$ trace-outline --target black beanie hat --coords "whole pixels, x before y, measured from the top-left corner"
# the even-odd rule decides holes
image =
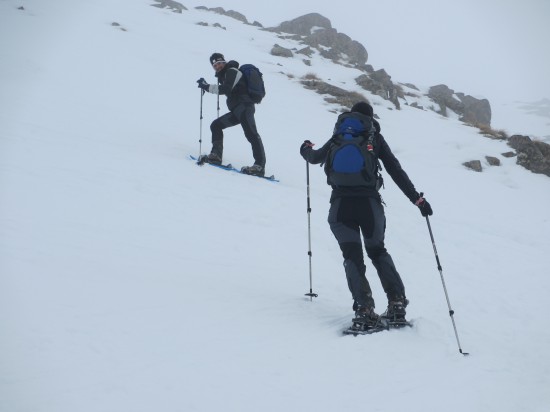
[[[358,112],[364,114],[368,116],[373,117],[373,110],[372,106],[368,103],[364,101],[359,101],[361,102],[355,103],[351,109],[352,112]]]
[[[209,60],[212,65],[217,62],[224,62],[225,64],[225,59],[222,53],[213,53],[210,57],[210,59]]]

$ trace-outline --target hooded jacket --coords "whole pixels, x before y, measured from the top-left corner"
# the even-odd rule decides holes
[[[389,146],[380,132],[381,130],[380,124],[373,118],[373,123],[376,129],[375,137],[373,142],[374,152],[377,158],[381,160],[387,172],[401,190],[409,199],[413,203],[418,199],[419,195],[410,179],[391,150]],[[381,197],[376,190],[360,186],[354,187],[340,187],[332,186],[333,190],[330,201],[332,202],[335,198],[342,197]],[[310,163],[315,164],[326,162],[329,153],[334,143],[331,137],[319,150],[314,150],[310,147],[306,147],[300,151],[303,158]]]
[[[254,104],[248,94],[248,90],[242,73],[239,69],[239,63],[233,60],[227,62],[222,70],[216,74],[218,81],[218,85],[210,85],[209,92],[214,94],[225,95],[227,99],[226,103],[229,110],[232,111],[241,103],[248,104]]]

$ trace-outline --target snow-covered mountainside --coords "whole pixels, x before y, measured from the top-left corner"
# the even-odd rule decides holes
[[[433,207],[432,227],[463,349],[471,354],[467,358],[459,353],[425,220],[387,175],[382,195],[387,206],[387,246],[405,283],[415,328],[355,338],[341,335],[353,315],[339,248],[326,223],[330,192],[321,168],[310,166],[313,291],[320,295],[312,301],[303,295],[309,290],[306,166],[297,149],[305,138],[322,145],[330,136],[339,108],[298,83],[308,73],[355,92],[357,71],[313,55],[311,64],[269,55],[274,43],[293,48],[297,43],[213,12],[190,9],[180,14],[150,6],[150,1],[2,0],[0,10],[0,410],[13,412],[182,411],[354,411],[548,411],[550,378],[546,300],[550,294],[549,261],[548,177],[531,173],[500,154],[509,150],[504,142],[488,139],[456,120],[406,106],[397,112],[386,101],[361,91],[373,104],[387,140],[419,191],[423,191]],[[210,150],[210,122],[218,115],[215,96],[205,94],[202,105],[195,79],[215,80],[208,59],[214,50],[242,63],[254,63],[263,70],[268,94],[255,113],[267,156],[267,172],[281,180],[276,183],[192,163],[189,155]],[[226,130],[224,159],[236,166],[252,164],[251,148],[239,127]],[[488,155],[499,157],[502,165],[476,173],[461,166],[463,162]],[[366,268],[379,312],[387,303],[370,261]]]

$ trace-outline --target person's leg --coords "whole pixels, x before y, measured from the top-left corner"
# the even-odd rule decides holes
[[[223,130],[230,127],[240,124],[234,113],[228,112],[217,119],[213,121],[210,127],[212,134],[212,148],[211,152],[219,157],[221,162],[223,155]]]
[[[380,279],[383,288],[386,294],[390,307],[394,302],[401,303],[402,308],[398,308],[404,318],[405,312],[404,308],[407,304],[404,285],[391,256],[387,251],[384,244],[386,221],[383,206],[380,200],[373,198],[369,198],[365,213],[368,224],[363,222],[365,229],[363,233],[366,251],[374,266]]]
[[[245,105],[239,117],[245,136],[251,145],[254,159],[254,164],[265,168],[266,160],[265,152],[262,140],[257,130],[254,114],[255,112],[255,108],[253,104]]]
[[[354,309],[356,310],[360,307],[374,308],[374,302],[371,289],[365,275],[366,268],[364,263],[360,231],[359,225],[353,214],[353,207],[349,204],[357,200],[352,198],[337,198],[332,203],[330,208],[328,221],[331,229],[341,249],[344,260],[344,266],[349,289],[354,300]]]

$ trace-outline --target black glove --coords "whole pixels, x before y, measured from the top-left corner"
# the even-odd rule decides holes
[[[198,86],[200,88],[204,91],[208,92],[209,87],[210,85],[206,82],[204,78],[199,78],[201,79],[197,80]]]
[[[300,147],[300,153],[302,154],[304,150],[306,150],[308,148],[312,148],[314,145],[315,144],[308,140],[305,140]]]
[[[417,200],[416,199],[415,205],[418,206],[423,217],[430,216],[434,213],[433,212],[431,206],[428,201],[424,198],[422,192]]]

